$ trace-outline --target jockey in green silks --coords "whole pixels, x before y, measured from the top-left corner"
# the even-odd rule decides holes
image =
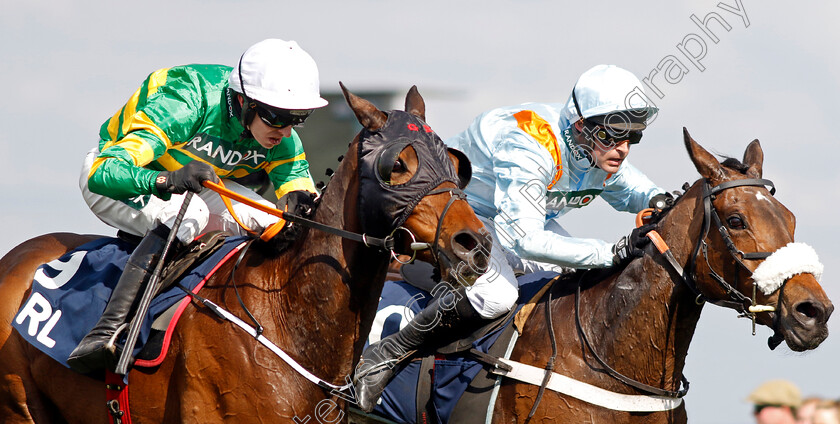
[[[302,124],[313,110],[328,105],[319,92],[319,75],[315,61],[294,41],[267,39],[253,45],[244,52],[234,68],[220,65],[188,65],[162,69],[152,73],[122,108],[101,126],[99,144],[86,157],[80,179],[83,197],[96,216],[106,223],[127,233],[144,237],[131,256],[101,319],[70,355],[68,363],[74,370],[85,373],[114,364],[116,353],[111,338],[119,327],[130,318],[142,287],[163,250],[167,235],[188,191],[195,192],[177,232],[177,240],[183,244],[191,242],[196,236],[209,231],[224,231],[236,235],[244,233],[216,193],[202,186],[203,181],[242,177],[264,171],[273,185],[278,207],[299,215],[309,212],[316,193],[300,138],[293,127]],[[277,222],[278,218],[234,201],[233,210],[243,223],[255,231],[260,231]],[[269,206],[273,204],[245,186],[229,181],[226,188]]]

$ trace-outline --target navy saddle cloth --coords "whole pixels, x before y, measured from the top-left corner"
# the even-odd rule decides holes
[[[464,353],[457,353],[446,355],[436,355],[434,365],[430,402],[440,423],[447,423],[457,403],[472,381],[485,365],[475,360],[471,355]],[[396,332],[410,321],[407,310],[411,310],[415,314],[424,308],[431,298],[428,293],[403,281],[386,281],[380,300],[376,316],[366,346]],[[384,391],[380,401],[375,407],[374,412],[398,423],[414,423],[417,419],[417,399],[418,382],[420,378],[421,362],[416,360],[411,362],[395,375]],[[540,272],[519,277],[520,295],[514,310],[518,311],[548,282],[558,274]],[[506,323],[473,342],[471,347],[486,354],[506,328],[512,325],[515,313],[507,315]]]
[[[15,317],[12,325],[24,339],[66,367],[66,359],[79,342],[98,321],[135,245],[118,238],[101,238],[85,244],[57,259],[41,266],[36,271],[30,294]],[[204,283],[205,279],[245,241],[245,237],[230,237],[224,241],[223,246],[182,277],[178,282],[191,292]],[[186,293],[174,284],[153,299],[133,353],[137,358],[152,333],[152,322],[171,307],[185,298]]]

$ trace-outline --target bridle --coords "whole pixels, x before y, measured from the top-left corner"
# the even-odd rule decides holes
[[[730,188],[745,186],[770,187],[770,195],[775,194],[775,187],[771,180],[751,178],[723,182],[712,188],[707,180],[703,180],[703,191],[702,196],[704,219],[703,230],[690,258],[688,263],[686,272],[680,272],[682,280],[695,295],[695,303],[700,304],[706,302],[736,310],[744,316],[751,318],[754,322],[756,313],[762,308],[744,307],[746,302],[756,307],[755,288],[751,297],[746,296],[737,289],[739,273],[735,273],[735,284],[730,284],[718,273],[714,270],[709,262],[707,239],[713,223],[715,228],[720,235],[728,251],[738,265],[749,273],[750,278],[753,272],[743,261],[748,260],[764,260],[774,252],[756,252],[746,253],[737,248],[721,219],[713,203],[718,193]],[[701,250],[705,261],[709,269],[709,274],[716,283],[725,291],[727,299],[711,299],[700,291],[696,283],[696,269],[698,256]]]
[[[417,251],[429,249],[433,260],[433,264],[437,269],[441,265],[451,266],[450,260],[443,250],[439,242],[442,231],[442,227],[445,217],[453,203],[457,200],[466,200],[466,194],[459,188],[454,187],[440,188],[429,191],[423,197],[449,192],[450,197],[439,217],[433,241],[431,244],[426,242],[417,242],[415,235],[405,227],[400,226],[394,231],[403,230],[412,238],[409,247],[412,252],[412,256],[409,260],[405,261],[400,260],[393,247],[389,250],[393,259],[402,264],[410,263],[415,259]],[[442,264],[441,259],[448,263]]]
[[[448,257],[443,253],[439,241],[445,216],[454,202],[460,199],[466,200],[466,195],[460,188],[454,187],[434,189],[426,193],[423,197],[449,192],[450,197],[439,218],[433,242],[418,242],[416,237],[407,227],[399,226],[392,230],[390,234],[381,238],[371,236],[364,233],[358,233],[320,223],[292,213],[265,206],[246,197],[225,188],[223,183],[214,183],[206,180],[203,185],[219,194],[233,217],[247,232],[252,232],[245,224],[239,221],[230,204],[230,198],[280,218],[278,222],[265,230],[264,234],[274,235],[288,222],[328,233],[361,243],[370,248],[377,248],[390,253],[392,258],[404,264],[414,260],[418,251],[430,249],[435,266],[439,266],[441,258],[448,261]],[[409,247],[412,257],[407,261],[400,261],[396,246],[396,237],[401,232],[407,233],[411,240]],[[277,226],[277,230],[272,229]]]
[[[737,289],[739,273],[736,272],[736,280],[734,285],[729,283],[711,267],[708,256],[708,238],[713,223],[735,261],[752,276],[752,272],[742,260],[763,260],[770,256],[773,252],[754,252],[746,253],[737,248],[721,219],[713,203],[717,194],[729,188],[745,186],[770,187],[770,194],[775,194],[775,187],[771,180],[752,178],[728,181],[711,188],[708,180],[703,180],[703,190],[702,197],[704,218],[703,229],[685,270],[677,261],[673,254],[655,230],[649,231],[648,236],[679,276],[680,280],[695,294],[695,303],[701,305],[706,302],[736,310],[753,321],[753,334],[755,334],[755,314],[762,311],[767,312],[778,309],[778,307],[756,305],[756,294],[754,285],[752,297],[746,296]],[[658,396],[681,398],[688,392],[689,383],[685,376],[681,376],[682,390],[667,390],[645,384],[624,375],[610,367],[594,350],[585,333],[580,318],[580,293],[584,272],[577,286],[575,301],[575,315],[577,328],[585,345],[592,355],[610,376],[643,392]],[[727,299],[713,300],[702,293],[696,285],[696,264],[701,250],[710,272],[709,274],[726,292]],[[771,348],[775,348],[783,339],[776,333],[768,342]],[[775,314],[773,321],[774,332],[778,326],[779,314]],[[748,302],[752,303],[748,308],[743,305]],[[683,190],[688,190],[687,183]],[[638,219],[641,224],[641,213]],[[780,290],[784,289],[784,282]]]

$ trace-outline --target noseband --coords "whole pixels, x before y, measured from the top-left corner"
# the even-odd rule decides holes
[[[417,251],[429,249],[433,259],[433,264],[437,269],[441,264],[442,257],[447,267],[451,266],[450,259],[443,250],[439,242],[440,237],[445,216],[454,202],[457,200],[466,200],[466,195],[460,188],[440,188],[429,192],[423,197],[448,192],[450,197],[439,218],[434,238],[432,243],[424,242],[418,242],[412,232],[406,228],[401,226],[396,229],[392,235],[399,230],[406,232],[411,238],[410,249],[412,252],[411,258],[406,261],[400,260],[394,249],[390,249],[391,254],[393,259],[402,264],[412,263],[416,256]]]
[[[751,298],[737,290],[738,280],[738,273],[735,274],[736,281],[734,285],[729,283],[719,274],[714,270],[709,262],[707,239],[713,222],[734,261],[738,264],[752,276],[752,272],[742,260],[762,260],[770,256],[774,252],[756,252],[746,253],[737,248],[721,219],[713,203],[718,193],[730,188],[745,186],[755,186],[762,187],[769,186],[771,195],[775,194],[775,187],[771,180],[763,179],[742,179],[722,183],[714,187],[710,186],[707,180],[703,180],[703,199],[704,221],[702,235],[695,246],[687,267],[687,272],[683,273],[683,280],[696,296],[696,302],[700,304],[706,302],[733,309],[748,317],[755,318],[753,308],[745,309],[744,304],[748,302],[755,306],[755,289]],[[728,298],[719,300],[713,300],[702,294],[696,284],[696,269],[697,259],[701,250],[705,261],[710,271],[709,275],[718,283],[725,292]]]

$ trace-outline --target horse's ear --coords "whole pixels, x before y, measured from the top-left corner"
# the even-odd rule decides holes
[[[459,188],[464,189],[468,184],[471,178],[472,170],[470,161],[464,153],[459,150],[452,148],[447,148],[448,154],[456,169],[459,179]]]
[[[763,151],[757,138],[748,145],[744,155],[743,163],[748,166],[747,175],[748,175],[754,178],[762,178],[763,155]]]
[[[405,111],[409,113],[418,117],[425,122],[426,121],[425,114],[425,103],[416,86],[417,85],[413,85],[407,94],[405,104]]]
[[[725,176],[719,161],[715,157],[696,142],[690,135],[685,126],[683,129],[685,144],[690,157],[698,172],[705,178],[709,180],[712,185],[722,182]]]
[[[355,95],[345,88],[342,82],[339,82],[341,88],[344,96],[348,104],[351,108],[356,116],[359,123],[369,131],[375,131],[383,127],[387,119],[387,115],[370,102],[362,98]]]

